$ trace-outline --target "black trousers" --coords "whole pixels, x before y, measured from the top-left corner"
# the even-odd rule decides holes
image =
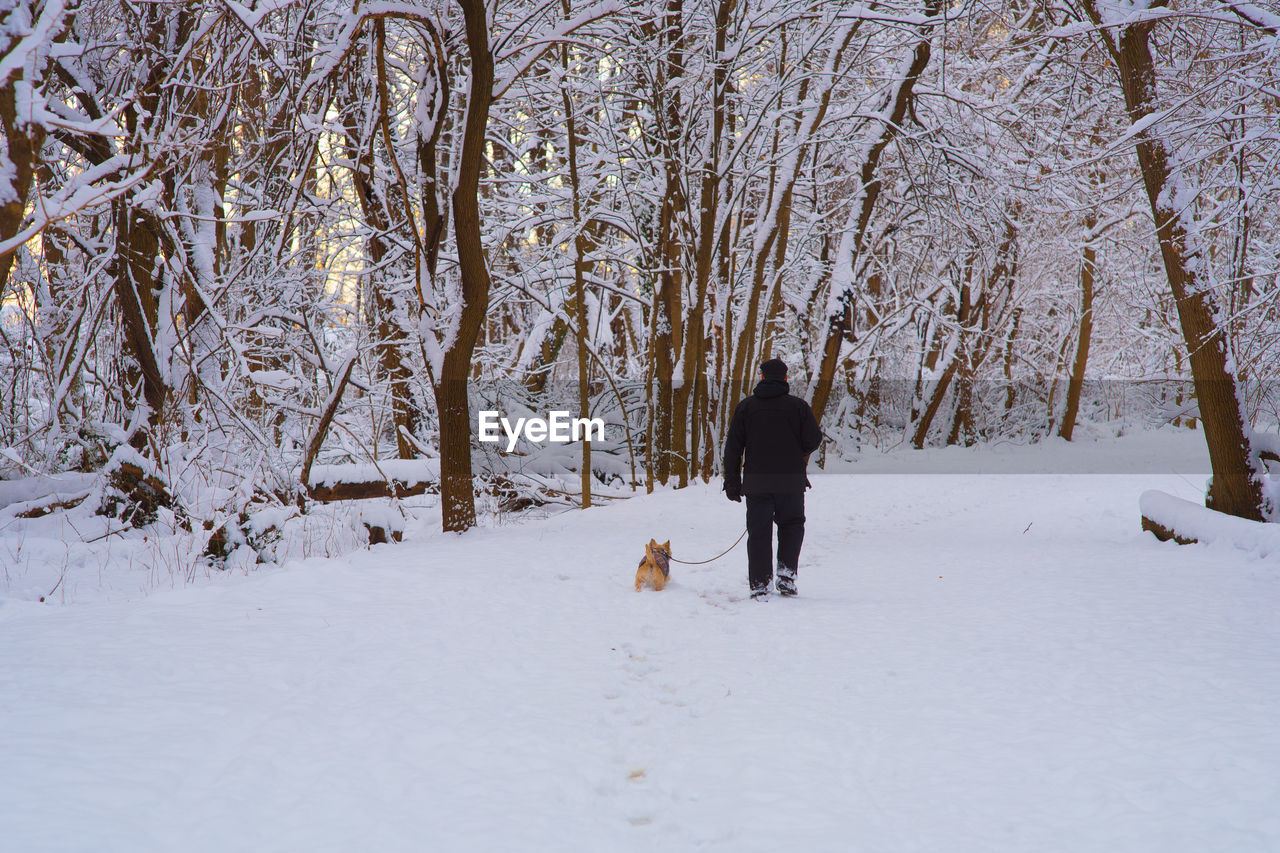
[[[804,532],[804,492],[752,493],[745,495],[749,581],[752,589],[765,588],[773,577],[773,527],[776,522],[778,530],[777,562],[779,574],[795,578]]]

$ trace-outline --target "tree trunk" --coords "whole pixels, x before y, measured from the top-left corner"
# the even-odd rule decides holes
[[[970,447],[974,444],[976,436],[973,412],[973,381],[975,356],[971,349],[968,335],[963,335],[961,344],[961,348],[957,355],[957,362],[959,363],[956,402],[951,428],[946,442],[948,446],[959,444]]]
[[[21,231],[26,205],[46,131],[40,125],[27,123],[24,116],[19,115],[15,99],[15,90],[12,80],[0,85],[0,121],[5,137],[7,155],[11,165],[10,175],[0,174],[0,180],[8,184],[8,191],[0,184],[0,242],[9,240]],[[17,250],[16,248],[0,256],[0,292],[4,290]],[[20,79],[23,70],[19,68],[13,72]]]
[[[705,319],[712,265],[720,191],[719,162],[725,119],[725,83],[727,72],[724,56],[729,22],[736,0],[719,0],[716,16],[715,47],[716,64],[713,73],[713,84],[711,96],[711,130],[701,171],[699,202],[698,240],[694,258],[694,293],[688,321],[685,325],[683,381],[689,401],[687,423],[689,437],[686,460],[682,460],[682,482],[699,474],[698,465],[699,442],[704,439],[702,425],[706,410],[705,340],[706,336]]]
[[[945,396],[951,380],[960,364],[960,359],[958,355],[951,360],[936,384],[928,405],[917,427],[912,440],[913,446],[917,449],[922,449],[927,438],[929,430]]]
[[[660,263],[659,288],[654,301],[656,324],[652,357],[655,363],[657,404],[652,410],[656,480],[665,485],[674,472],[678,477],[680,487],[687,484],[685,416],[687,412],[688,389],[682,382],[677,383],[676,366],[680,362],[684,332],[683,283],[683,249],[680,237],[680,219],[687,208],[682,187],[683,169],[677,155],[684,118],[679,95],[679,81],[684,76],[683,25],[683,0],[666,0],[662,37],[667,48],[657,77],[661,120],[662,149],[666,182],[659,219],[657,255]]]
[[[1081,290],[1081,313],[1079,323],[1075,360],[1068,388],[1066,405],[1059,433],[1064,440],[1071,441],[1080,401],[1089,352],[1093,322],[1092,316],[1096,265],[1096,250],[1094,228],[1096,224],[1096,215],[1091,211],[1085,221],[1086,228],[1080,276]]]
[[[1213,473],[1205,504],[1209,508],[1251,520],[1264,520],[1264,502],[1261,485],[1264,473],[1251,448],[1228,353],[1226,335],[1215,319],[1217,310],[1210,286],[1202,280],[1201,265],[1205,262],[1193,223],[1186,220],[1180,208],[1187,189],[1183,175],[1171,161],[1157,120],[1147,123],[1160,108],[1156,86],[1156,74],[1149,42],[1151,21],[1122,27],[1114,36],[1103,34],[1116,64],[1131,125],[1139,128],[1135,135],[1137,157],[1148,197],[1167,279],[1176,305],[1189,359]],[[1086,0],[1085,8],[1096,25],[1103,24],[1095,0]]]
[[[576,230],[574,238],[574,282],[573,286],[578,368],[579,417],[589,417],[589,372],[587,335],[589,331],[586,300],[586,277],[588,269],[588,239],[586,235],[587,224],[583,216],[578,158],[579,141],[572,97],[565,87],[561,91],[565,112],[568,160],[573,218]],[[590,430],[583,435],[581,451],[581,507],[585,509],[591,507],[591,451]],[[566,78],[569,70],[568,47],[561,47],[562,62]]]
[[[917,425],[912,441],[913,445],[916,449],[923,449],[928,433],[945,397],[951,382],[968,357],[967,327],[970,322],[972,291],[971,282],[976,255],[971,254],[965,262],[964,279],[962,283],[959,302],[956,312],[957,328],[951,358],[934,388],[928,405],[921,420]],[[948,444],[953,442],[950,438]]]
[[[558,357],[568,331],[568,326],[563,317],[557,313],[551,327],[542,338],[536,360],[524,374],[523,385],[533,394],[541,394],[545,388],[552,368]]]
[[[465,39],[472,68],[453,202],[454,225],[460,275],[462,304],[456,328],[445,349],[440,373],[435,385],[440,434],[442,527],[446,531],[462,532],[476,525],[471,449],[472,424],[469,411],[468,388],[472,358],[480,329],[486,315],[491,283],[482,242],[479,209],[479,186],[490,107],[493,99],[494,61],[489,47],[487,13],[483,0],[459,0],[465,18]]]
[[[1013,366],[1015,359],[1015,351],[1022,314],[1022,307],[1017,307],[1013,309],[1011,329],[1005,345],[1003,369],[1006,385],[1006,398],[1004,406],[1005,413],[1013,411],[1017,396],[1013,373]]]
[[[126,371],[126,381],[130,386],[141,381],[144,402],[148,409],[146,428],[135,433],[132,444],[141,451],[146,445],[146,434],[159,424],[170,391],[154,347],[154,334],[158,321],[157,289],[153,271],[161,256],[159,240],[155,237],[159,223],[144,220],[142,213],[133,209],[128,196],[115,201],[115,224],[114,293],[120,312],[127,352],[135,362],[136,372]]]

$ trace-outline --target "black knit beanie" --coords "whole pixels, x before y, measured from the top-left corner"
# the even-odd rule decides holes
[[[787,377],[787,366],[782,360],[775,358],[763,362],[760,367],[761,374],[765,380],[774,380],[785,381]]]

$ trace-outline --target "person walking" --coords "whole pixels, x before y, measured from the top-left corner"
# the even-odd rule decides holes
[[[804,491],[809,485],[806,475],[807,456],[819,447],[823,437],[809,404],[789,393],[786,364],[779,359],[771,359],[760,365],[760,379],[752,394],[738,404],[731,419],[723,457],[724,489],[729,500],[740,502],[745,494],[749,583],[753,599],[767,595],[773,575],[773,525],[778,527],[776,591],[783,596],[795,596],[798,561],[804,534]]]

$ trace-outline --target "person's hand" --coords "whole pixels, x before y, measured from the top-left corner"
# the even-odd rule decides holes
[[[738,484],[726,483],[724,487],[725,492],[728,499],[734,502],[742,502],[741,486]]]

